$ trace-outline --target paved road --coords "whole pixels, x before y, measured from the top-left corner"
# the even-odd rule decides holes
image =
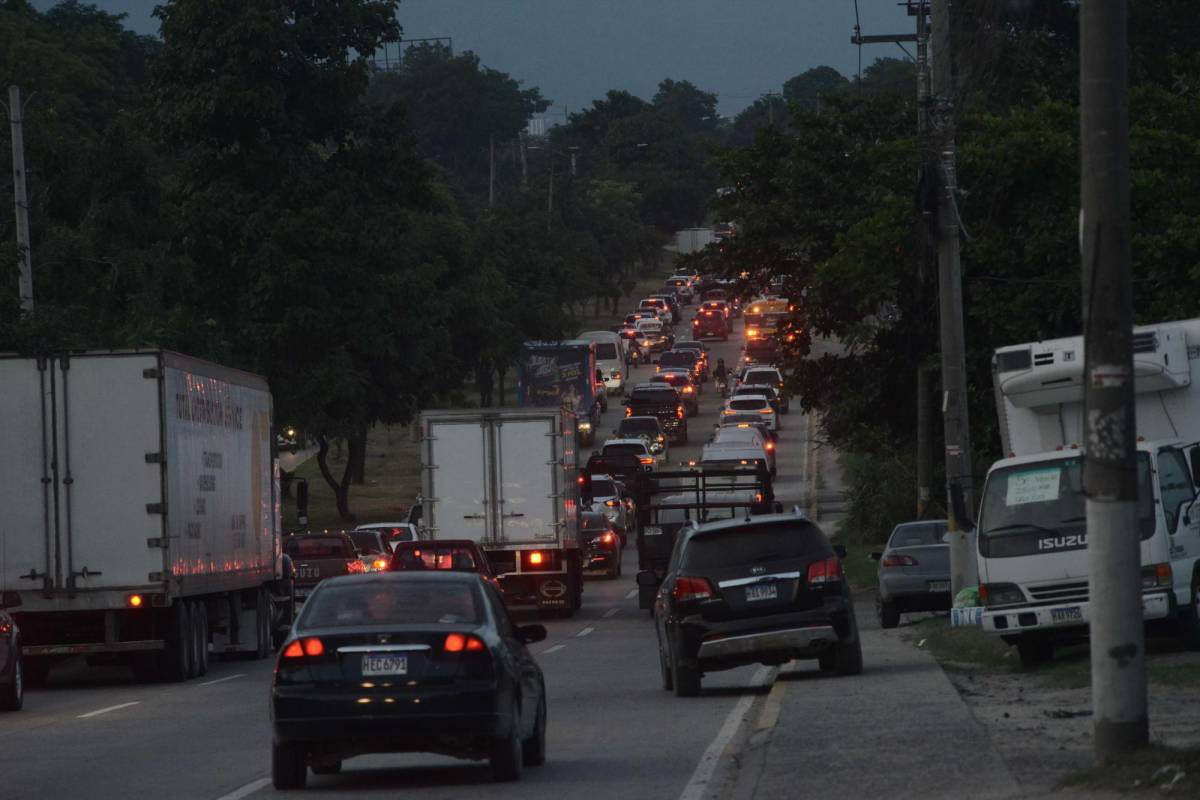
[[[528,770],[522,784],[491,784],[488,766],[426,755],[365,757],[349,761],[341,776],[310,776],[310,790],[347,798],[395,797],[460,798],[486,791],[493,798],[696,798],[716,796],[796,797],[785,774],[772,764],[803,771],[818,763],[801,757],[796,744],[817,743],[825,780],[805,780],[817,789],[839,785],[835,773],[876,775],[867,785],[888,787],[892,775],[871,771],[871,763],[836,756],[831,743],[855,734],[874,747],[912,735],[910,721],[939,724],[921,714],[911,719],[889,712],[896,700],[895,685],[910,693],[905,709],[916,709],[924,692],[947,692],[941,672],[922,656],[905,661],[908,646],[893,640],[879,658],[867,647],[868,674],[862,679],[789,678],[790,694],[771,689],[779,669],[745,668],[706,676],[702,698],[682,700],[661,690],[652,625],[636,605],[636,556],[632,540],[626,550],[623,579],[588,581],[583,611],[573,619],[548,621],[549,638],[534,649],[546,675],[549,706],[549,757],[545,767]],[[0,728],[0,798],[86,797],[90,799],[149,797],[207,800],[273,796],[268,780],[270,732],[266,713],[271,662],[216,660],[205,679],[177,685],[136,685],[120,667],[87,668],[80,662],[57,668],[47,689],[28,693],[25,712],[5,717]],[[804,502],[812,467],[824,468],[826,457],[807,457],[808,420],[795,412],[782,418],[777,495],[787,505]],[[689,421],[692,444],[673,450],[672,461],[698,454],[720,404],[711,383],[702,397],[702,413]],[[714,344],[712,358],[735,364],[741,338]],[[852,728],[839,717],[839,697],[852,696]],[[601,431],[613,428],[624,409],[613,401]],[[941,717],[964,710],[951,689]],[[739,771],[740,753],[761,758]],[[634,378],[646,378],[654,367],[637,367]],[[892,683],[888,669],[898,672],[902,684]],[[940,754],[933,746],[922,748],[929,758]],[[770,735],[777,726],[786,736]]]

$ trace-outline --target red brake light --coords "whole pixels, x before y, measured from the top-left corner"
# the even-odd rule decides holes
[[[602,542],[606,544],[612,544],[615,538],[612,532],[606,532],[601,538]]]
[[[286,647],[283,653],[283,658],[296,658],[303,657],[303,647],[300,640],[294,640]]]
[[[774,442],[766,442],[765,447],[767,451],[771,451],[775,449],[775,445]]]
[[[677,418],[682,419],[684,418],[684,408],[682,405],[678,405],[676,410],[676,414]]]
[[[698,577],[678,577],[676,581],[673,594],[676,602],[696,601],[710,598],[714,596],[712,586],[706,578]]]
[[[386,559],[378,558],[380,559],[375,559],[372,563],[373,570],[378,571],[382,571],[387,569],[389,563]]]
[[[625,416],[630,418],[633,414],[633,409],[630,407],[626,407],[625,410]]]
[[[319,638],[311,637],[303,640],[303,648],[305,656],[314,657],[324,654],[324,647],[322,642]]]
[[[484,651],[486,647],[485,643],[479,638],[473,635],[457,633],[452,633],[447,635],[444,641],[443,648],[445,652],[453,653],[457,653],[465,651],[472,652]]]
[[[883,567],[917,566],[919,562],[911,556],[902,554],[899,555],[893,554],[884,557],[881,563]]]
[[[839,558],[835,556],[830,558],[810,564],[808,569],[807,580],[810,585],[823,585],[838,582],[842,579],[843,573]]]
[[[644,456],[639,458],[640,463],[644,465],[650,465],[655,463],[655,458],[653,457]],[[617,504],[613,501],[608,501],[607,505],[613,506]]]
[[[347,561],[347,572],[351,574],[366,573],[366,565],[359,559],[355,558]]]

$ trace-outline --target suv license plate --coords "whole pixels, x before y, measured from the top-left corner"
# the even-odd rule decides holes
[[[748,586],[745,591],[746,595],[746,601],[751,602],[778,598],[778,587],[772,583],[766,585],[756,585]]]
[[[407,674],[407,656],[397,655],[363,655],[361,665],[362,676],[403,675]]]
[[[950,589],[950,581],[928,581],[928,592],[948,592]]]

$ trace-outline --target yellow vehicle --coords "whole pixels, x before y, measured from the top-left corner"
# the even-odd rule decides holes
[[[775,296],[764,296],[753,301],[746,307],[744,313],[746,327],[759,327],[766,317],[770,316],[785,315],[791,310],[791,304],[786,298]]]

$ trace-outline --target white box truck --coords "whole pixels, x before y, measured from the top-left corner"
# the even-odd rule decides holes
[[[580,510],[575,416],[569,408],[428,411],[421,414],[422,492],[421,537],[439,540],[468,539],[480,544],[497,572],[508,606],[515,609],[539,609],[571,614],[581,606],[583,583],[578,531]]]
[[[183,680],[205,672],[209,652],[243,652],[265,657],[272,649],[272,632],[290,621],[291,600],[281,563],[278,476],[272,452],[272,399],[264,378],[162,350],[77,353],[43,358],[0,356],[0,575],[0,603],[14,613],[23,634],[27,676],[43,681],[54,659],[81,654],[93,661],[127,660],[141,679]]]
[[[1084,353],[1082,336],[998,348],[992,363],[1004,458],[989,468],[979,513],[977,543],[983,628],[1018,647],[1023,664],[1032,665],[1051,658],[1055,644],[1085,635],[1090,619],[1085,499],[1082,490]],[[1147,620],[1173,619],[1190,647],[1200,647],[1200,573],[1200,507],[1196,506],[1196,478],[1200,473],[1200,384],[1200,318],[1134,328],[1134,353],[1139,497],[1137,529],[1127,533],[1140,539],[1144,615]]]

